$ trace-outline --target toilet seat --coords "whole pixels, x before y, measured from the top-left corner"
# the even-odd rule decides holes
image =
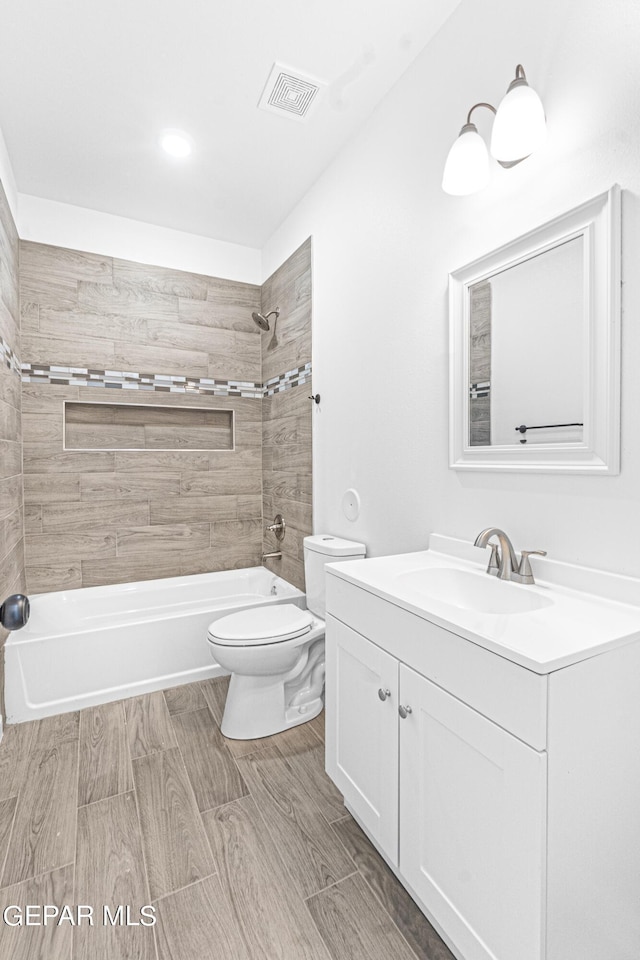
[[[295,604],[288,603],[256,607],[234,613],[213,622],[208,628],[208,639],[214,643],[229,646],[247,646],[273,644],[279,643],[305,635],[311,630],[314,616],[307,610],[303,610]]]

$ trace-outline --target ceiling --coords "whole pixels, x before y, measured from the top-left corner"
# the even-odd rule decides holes
[[[4,0],[0,6],[0,122],[20,192],[252,247],[261,246],[411,63],[461,0],[170,0],[39,0]],[[305,123],[256,108],[275,61],[328,83]],[[158,138],[165,128],[183,129],[193,140],[196,148],[189,160],[173,161],[158,149]]]

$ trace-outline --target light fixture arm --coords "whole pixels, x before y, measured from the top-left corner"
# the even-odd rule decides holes
[[[471,107],[468,113],[466,123],[469,124],[471,123],[471,118],[473,111],[479,108],[483,107],[488,109],[495,115],[497,110],[490,104],[486,102],[478,102]]]

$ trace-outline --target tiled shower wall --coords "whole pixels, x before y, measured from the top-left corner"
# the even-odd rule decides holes
[[[1,184],[0,187],[0,455],[0,604],[8,595],[25,590],[24,568],[20,402],[20,331],[18,291],[19,251],[18,239],[13,219]],[[3,645],[8,633],[0,627],[0,715],[4,713],[3,695],[4,687]]]
[[[29,364],[23,385],[24,481],[27,578],[29,592],[35,592],[197,573],[260,564],[262,542],[261,398],[249,388],[246,396],[220,396],[215,393],[244,392],[228,380],[259,384],[261,373],[261,338],[250,314],[260,306],[260,287],[37,244],[21,243],[21,291],[23,322],[22,361]],[[205,407],[235,411],[235,449],[218,451],[154,450],[65,450],[63,443],[63,402],[76,400],[107,404],[122,403]]]
[[[256,286],[32,243],[21,243],[21,261],[25,535],[28,590],[34,592],[189,574],[261,564],[263,468],[270,515],[273,501],[291,522],[284,559],[273,569],[302,587],[301,536],[310,529],[310,414],[305,371],[295,372],[285,382],[304,383],[264,401],[263,379],[273,376],[281,380],[310,356],[310,282],[309,243],[302,247],[261,289]],[[64,401],[203,407],[235,411],[235,450],[64,450]],[[261,335],[250,316],[264,304],[266,287],[276,282],[266,295],[280,295],[282,313],[277,330],[279,346],[271,349],[270,333]],[[286,446],[291,459],[263,456],[263,440],[270,451]],[[301,422],[291,433],[292,416]],[[309,425],[304,440],[303,412]]]
[[[308,239],[262,286],[262,311],[267,312],[279,307],[280,313],[274,337],[272,332],[262,334],[262,373],[266,394],[263,404],[262,450],[263,460],[263,510],[266,526],[278,512],[283,514],[287,527],[284,540],[278,544],[273,534],[265,534],[264,551],[282,550],[282,560],[267,561],[267,566],[298,587],[304,590],[303,538],[312,532],[312,456],[311,433],[313,403],[309,398],[313,391],[310,379],[301,387],[269,396],[269,382],[283,371],[299,369],[311,363],[311,322],[312,296],[311,239]]]

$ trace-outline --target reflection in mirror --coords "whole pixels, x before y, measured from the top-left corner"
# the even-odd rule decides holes
[[[583,438],[586,337],[584,290],[584,240],[578,236],[469,286],[469,446],[525,445],[581,442]]]

